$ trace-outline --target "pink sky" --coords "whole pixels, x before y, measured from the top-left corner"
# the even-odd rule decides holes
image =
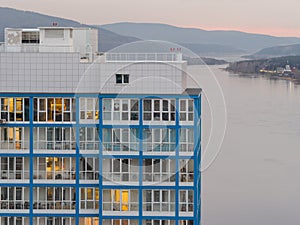
[[[300,4],[299,0],[286,0],[283,2],[271,0],[172,0],[122,0],[87,0],[83,1],[71,0],[49,0],[45,1],[27,0],[0,0],[0,6],[32,11],[55,16],[71,19],[87,24],[104,24],[118,22],[137,22],[162,23],[185,27],[195,27],[210,30],[238,30],[253,33],[259,33],[280,36],[295,36],[300,37],[300,31],[299,27],[300,15],[299,10]]]

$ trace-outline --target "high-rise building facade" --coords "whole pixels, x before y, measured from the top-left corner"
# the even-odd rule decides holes
[[[97,53],[97,33],[91,29],[51,27],[34,29],[5,29],[5,43],[0,46],[0,189],[1,196],[0,211],[0,225],[99,225],[187,225],[200,224],[201,212],[200,198],[201,188],[201,175],[199,170],[201,155],[201,90],[190,84],[189,77],[184,71],[186,64],[178,53],[109,53],[101,54]]]

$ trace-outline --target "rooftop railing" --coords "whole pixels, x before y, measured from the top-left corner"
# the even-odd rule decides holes
[[[178,62],[182,61],[182,54],[180,53],[105,53],[105,58],[106,62],[129,62],[134,61],[134,62],[138,61],[143,62],[148,61],[146,62],[153,61],[151,62],[156,61],[161,62],[159,61],[168,62]]]

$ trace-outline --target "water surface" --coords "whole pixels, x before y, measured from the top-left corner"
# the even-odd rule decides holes
[[[243,77],[236,75],[232,75],[215,67],[211,67],[222,87],[226,101],[228,114],[228,124],[225,138],[219,156],[209,169],[202,174],[202,225],[293,225],[300,224],[300,86],[289,81],[281,80],[272,80],[262,77]],[[208,111],[204,111],[203,120],[207,118]],[[207,126],[204,120],[204,133]],[[205,132],[204,138],[208,136]]]

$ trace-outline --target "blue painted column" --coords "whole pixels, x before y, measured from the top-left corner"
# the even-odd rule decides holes
[[[33,97],[30,97],[29,100],[29,106],[30,104],[29,111],[29,125],[30,123],[29,132],[29,155],[29,163],[30,161],[29,170],[29,180],[30,178],[29,185],[29,200],[30,204],[29,213],[30,217],[29,218],[29,224],[32,225],[33,225],[33,184],[33,172],[34,168],[33,163],[34,163],[33,154],[33,131],[33,116],[34,110]]]
[[[142,225],[143,206],[143,195],[142,191],[143,191],[142,187],[143,181],[143,99],[141,99],[143,98],[139,99],[139,225]]]
[[[80,167],[80,157],[79,150],[80,136],[79,123],[80,125],[79,111],[80,105],[79,98],[80,97],[76,96],[76,123],[75,127],[76,135],[76,172],[76,182],[75,191],[76,189],[75,197],[76,195],[75,204],[75,219],[76,225],[80,225],[79,215],[79,211],[80,207],[79,208],[80,203],[79,194],[80,190],[79,185],[80,175],[79,171]]]
[[[175,118],[176,136],[176,140],[175,147],[176,145],[175,154],[175,160],[176,166],[175,164],[176,170],[175,168],[176,173],[175,186],[176,187],[175,194],[175,219],[176,217],[175,225],[178,225],[179,223],[179,169],[180,171],[179,164],[179,155],[180,137],[180,126],[179,122],[180,118],[179,111],[179,100],[180,99],[176,98],[175,114]]]
[[[200,172],[201,166],[201,96],[198,96],[198,97],[194,99],[194,158],[194,189],[194,214],[195,222],[196,224],[200,224],[201,217],[200,212],[201,214],[201,201],[200,197],[201,189],[201,170]]]
[[[103,99],[102,97],[98,97],[99,105],[99,123],[98,128],[99,134],[98,132],[99,138],[99,182],[98,180],[99,184],[99,225],[102,225],[103,211],[102,203],[103,199],[103,195],[102,197],[103,191],[103,170],[102,166],[103,158],[103,147],[102,143],[103,139],[103,117],[102,113]]]

